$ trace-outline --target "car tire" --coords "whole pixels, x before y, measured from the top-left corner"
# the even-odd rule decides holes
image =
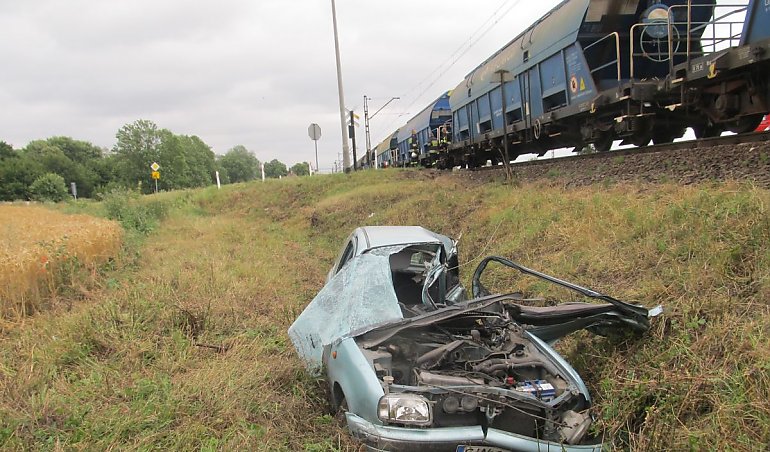
[[[335,409],[334,413],[334,417],[340,425],[346,425],[346,418],[345,414],[348,410],[348,405],[344,394],[342,394],[341,398]]]

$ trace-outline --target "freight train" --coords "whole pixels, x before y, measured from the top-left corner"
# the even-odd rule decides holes
[[[418,165],[448,168],[459,166],[476,167],[490,161],[494,164],[528,153],[542,154],[554,148],[582,149],[589,145],[601,152],[609,150],[615,140],[638,146],[671,142],[691,128],[697,137],[717,136],[724,131],[739,133],[755,130],[770,109],[770,0],[727,1],[707,0],[564,0],[467,75],[453,90],[447,92],[375,147],[374,154],[380,167]]]

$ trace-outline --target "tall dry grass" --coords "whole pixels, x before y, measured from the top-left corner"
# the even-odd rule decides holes
[[[67,215],[38,206],[0,205],[0,318],[7,322],[18,320],[43,309],[66,287],[77,290],[85,290],[95,273],[97,268],[118,253],[122,240],[122,230],[116,222],[84,215]]]

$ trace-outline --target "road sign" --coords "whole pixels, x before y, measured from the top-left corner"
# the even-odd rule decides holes
[[[308,134],[310,138],[314,141],[320,140],[321,136],[321,129],[319,125],[315,123],[311,123],[308,129]]]
[[[158,180],[159,178],[160,180],[160,173],[157,171],[153,171],[151,174],[152,179]]]
[[[159,170],[160,166],[157,162],[153,162],[150,166],[153,172],[157,172]]]

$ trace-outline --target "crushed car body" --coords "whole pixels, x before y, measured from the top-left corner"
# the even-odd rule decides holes
[[[288,333],[298,353],[311,372],[322,374],[328,383],[331,406],[343,412],[350,432],[372,450],[443,450],[469,452],[485,450],[561,450],[571,451],[602,450],[602,444],[588,435],[592,422],[590,394],[577,372],[550,346],[561,337],[583,328],[602,336],[618,330],[644,331],[649,328],[649,318],[660,313],[660,308],[650,310],[526,268],[501,257],[484,258],[474,273],[470,298],[459,281],[456,246],[449,238],[418,227],[359,227],[350,237],[329,276],[328,282],[292,325]],[[491,261],[570,290],[596,302],[572,302],[543,307],[534,305],[520,293],[493,295],[481,283],[481,275]],[[388,240],[371,239],[388,235]]]

